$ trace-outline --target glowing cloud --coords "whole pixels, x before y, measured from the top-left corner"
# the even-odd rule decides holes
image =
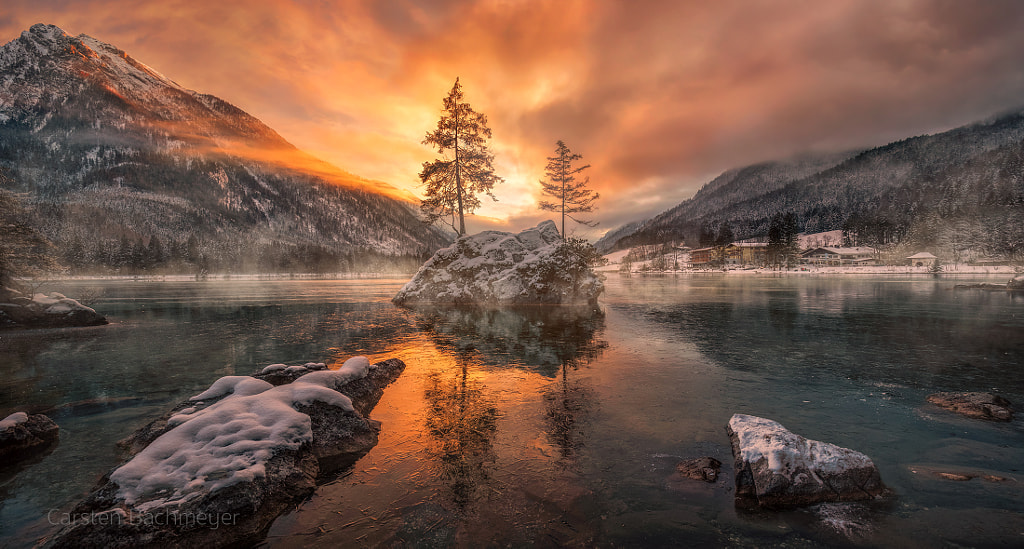
[[[738,3],[583,0],[521,2],[513,0],[446,1],[368,0],[305,3],[241,0],[140,3],[124,0],[9,0],[0,19],[0,35],[11,40],[34,23],[47,22],[115,44],[186,87],[214,94],[255,115],[301,149],[353,173],[419,194],[417,172],[433,153],[419,142],[437,120],[442,97],[458,75],[474,108],[490,117],[497,159],[507,183],[496,191],[499,203],[486,205],[480,215],[516,222],[535,216],[536,182],[555,141],[561,138],[590,163],[593,188],[603,195],[596,217],[605,229],[665,210],[725,169],[814,149],[842,149],[877,145],[911,135],[941,130],[1024,105],[1024,4],[1011,1],[960,3],[937,0]],[[284,163],[317,165],[306,158],[287,158]]]

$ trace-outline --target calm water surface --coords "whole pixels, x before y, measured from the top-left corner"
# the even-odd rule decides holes
[[[1024,422],[998,424],[962,419],[924,404],[925,395],[940,390],[992,391],[1024,404],[1024,296],[951,288],[957,279],[870,277],[667,276],[622,278],[612,274],[599,311],[543,308],[484,312],[399,309],[388,302],[404,280],[340,281],[78,282],[61,287],[68,295],[101,294],[93,306],[114,322],[106,327],[0,332],[0,416],[28,407],[49,413],[61,426],[61,442],[50,454],[0,475],[0,546],[24,546],[55,529],[47,521],[88,493],[100,476],[120,463],[114,442],[222,376],[252,373],[271,363],[341,362],[353,355],[403,359],[409,366],[370,415],[384,424],[379,444],[351,469],[331,479],[270,528],[265,544],[270,547],[510,545],[813,547],[827,545],[910,547],[1024,546]],[[871,505],[837,505],[780,513],[746,513],[733,508],[731,453],[724,426],[734,412],[768,416],[797,433],[862,451],[873,458],[896,498]],[[684,458],[714,456],[724,463],[719,482],[709,484],[677,478],[674,465]],[[939,471],[996,475],[1005,482],[942,480]]]

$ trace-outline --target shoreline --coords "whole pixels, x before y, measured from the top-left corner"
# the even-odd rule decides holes
[[[411,278],[413,273],[307,273],[282,274],[276,273],[254,274],[241,274],[219,273],[198,276],[194,274],[162,274],[128,275],[115,274],[107,275],[62,275],[43,278],[35,281],[47,284],[63,282],[96,281],[162,282],[238,281],[319,280],[325,281],[389,279]],[[24,282],[32,282],[32,279],[22,279],[17,280]]]
[[[959,275],[976,276],[980,275],[1013,277],[1020,274],[1017,267],[1007,265],[997,266],[944,265],[942,272],[936,273],[931,272],[929,267],[893,266],[822,267],[807,267],[800,269],[778,270],[766,268],[710,269],[693,269],[658,271],[631,271],[629,275],[670,275],[714,274],[723,275],[789,275],[803,276],[826,275],[903,275],[947,277],[955,277]],[[610,266],[595,268],[596,272],[607,273],[611,272],[623,274],[616,267]]]

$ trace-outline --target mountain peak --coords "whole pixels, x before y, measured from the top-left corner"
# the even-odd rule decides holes
[[[64,73],[64,77],[69,80],[91,77],[104,79],[120,93],[146,94],[162,88],[172,88],[178,91],[186,91],[177,84],[114,46],[84,34],[74,37],[68,34],[58,26],[40,23],[21,33],[20,37],[0,47],[0,70],[8,75],[8,83],[22,82],[30,79],[32,75],[41,71]]]
[[[22,33],[23,38],[56,43],[62,39],[66,39],[70,37],[59,26],[47,24],[39,23],[32,26],[29,30]]]

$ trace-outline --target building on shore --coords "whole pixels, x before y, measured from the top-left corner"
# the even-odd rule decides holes
[[[818,247],[806,251],[801,254],[801,261],[807,264],[824,266],[869,265],[876,265],[878,251],[871,247]]]
[[[911,266],[926,267],[933,267],[938,261],[938,257],[928,252],[920,252],[906,258]]]

